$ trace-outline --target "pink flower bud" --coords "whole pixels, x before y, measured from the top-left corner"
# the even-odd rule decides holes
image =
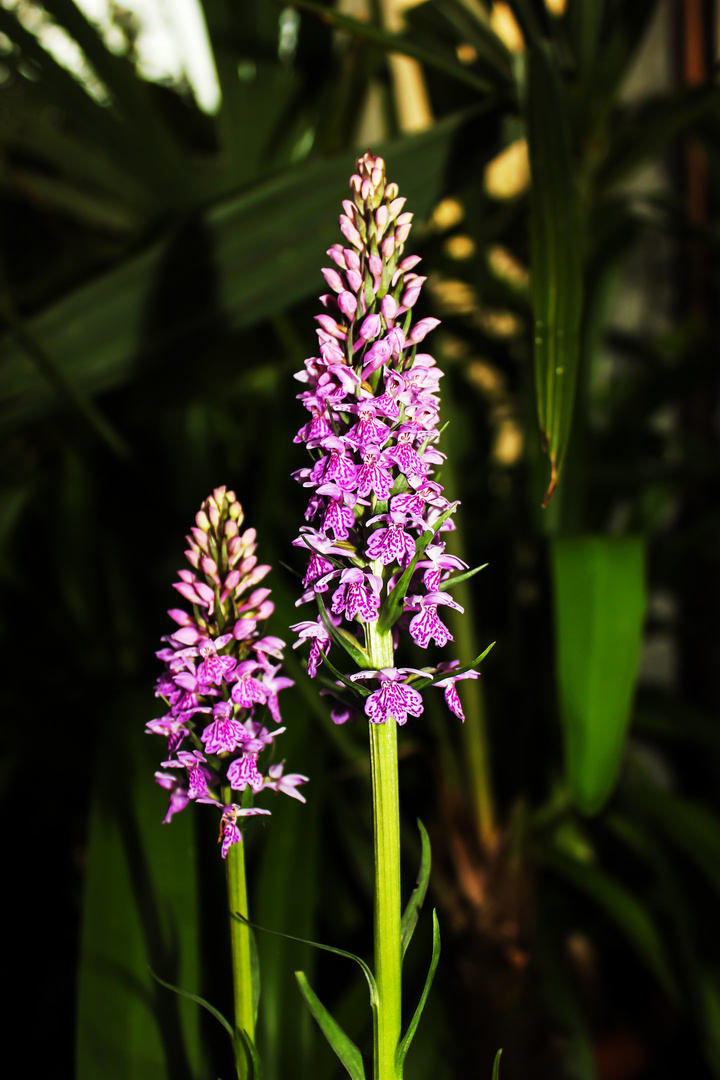
[[[345,286],[339,273],[331,268],[323,268],[321,272],[327,283],[336,293],[342,292]]]
[[[387,259],[391,258],[395,251],[396,243],[395,237],[391,235],[384,239],[381,245],[381,249],[383,258]]]
[[[397,304],[394,298],[390,295],[386,295],[381,302],[381,312],[384,319],[388,322],[394,318],[397,311]]]
[[[353,293],[344,290],[338,297],[338,305],[343,314],[352,319],[354,316],[357,309],[357,300]]]
[[[432,317],[420,320],[410,331],[408,338],[414,345],[423,340],[425,336],[440,324],[440,320]]]
[[[360,328],[360,337],[367,341],[375,339],[381,331],[381,327],[380,316],[377,314],[373,314],[366,317]]]
[[[360,234],[347,216],[341,214],[339,221],[341,231],[350,244],[354,245],[358,250],[362,250],[363,244]]]

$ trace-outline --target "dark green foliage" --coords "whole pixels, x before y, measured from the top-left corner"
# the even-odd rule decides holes
[[[641,1057],[637,1077],[720,1077],[720,1010],[718,734],[720,459],[717,428],[717,230],[712,217],[720,188],[717,85],[662,85],[628,96],[628,80],[653,67],[645,42],[660,39],[666,69],[680,64],[681,33],[658,0],[571,0],[560,17],[539,0],[510,3],[527,47],[517,54],[492,30],[488,4],[433,0],[413,8],[400,32],[312,3],[301,5],[295,44],[279,50],[280,4],[203,0],[223,100],[215,116],[199,111],[186,84],[156,85],[138,76],[132,32],[115,54],[70,0],[46,0],[43,9],[79,43],[100,85],[94,96],[58,63],[9,8],[1,7],[0,147],[0,440],[0,630],[4,657],[3,772],[7,876],[23,899],[6,950],[11,1003],[39,1018],[37,1039],[25,1041],[25,1070],[70,1076],[74,1031],[78,1077],[230,1077],[234,1055],[213,1019],[150,975],[230,1014],[222,867],[202,806],[162,827],[165,799],[151,781],[163,747],[142,730],[154,714],[152,687],[183,538],[202,499],[221,482],[235,488],[273,571],[274,632],[289,640],[299,586],[293,546],[304,505],[289,473],[307,463],[292,438],[302,420],[292,376],[312,350],[325,249],[339,238],[336,222],[370,99],[381,152],[416,218],[408,249],[423,255],[424,313],[444,320],[427,344],[443,368],[443,483],[461,504],[448,545],[483,575],[457,574],[453,596],[467,612],[449,621],[463,669],[493,640],[480,681],[457,684],[467,717],[463,728],[430,685],[423,719],[403,729],[401,769],[406,889],[418,867],[438,914],[422,913],[404,962],[405,1000],[425,1008],[422,1023],[405,1016],[407,1075],[438,1080],[497,1075],[502,1044],[502,1080],[599,1080],[620,1034]],[[369,959],[372,863],[367,750],[364,729],[332,725],[329,704],[292,652],[285,667],[297,683],[283,706],[288,767],[310,776],[306,807],[289,800],[246,831],[253,917],[291,937],[257,936],[263,986],[256,1043],[266,1079],[337,1076],[338,1064],[301,1002],[293,972],[322,1027],[325,1005],[346,1035],[334,1035],[349,1073],[360,1080],[371,1043],[371,1010],[352,970],[306,944],[317,938]],[[435,124],[403,136],[390,53],[419,60]],[[484,166],[517,139],[527,138],[533,183],[499,199],[488,184]],[[407,583],[401,579],[383,617],[397,619]],[[439,200],[458,199],[460,218],[433,214]],[[408,646],[400,661],[419,668],[431,659]],[[558,485],[546,511],[548,452]]]

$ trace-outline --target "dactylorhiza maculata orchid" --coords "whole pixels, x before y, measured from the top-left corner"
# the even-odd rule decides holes
[[[441,535],[454,527],[450,519],[458,504],[450,504],[433,472],[445,457],[438,449],[441,371],[430,354],[417,349],[440,320],[427,317],[413,323],[413,309],[426,279],[414,272],[421,258],[402,254],[412,223],[396,184],[386,182],[384,161],[368,153],[358,160],[339,225],[346,240],[327,251],[334,265],[322,271],[331,292],[320,297],[326,312],[318,316],[319,355],[309,358],[296,378],[307,386],[298,398],[311,415],[294,439],[308,448],[314,462],[294,475],[310,492],[306,522],[294,544],[309,552],[301,603],[319,600],[321,613],[316,619],[295,624],[296,646],[311,641],[308,672],[314,678],[335,640],[344,646],[364,669],[350,680],[374,680],[379,686],[365,696],[364,710],[371,723],[383,723],[390,714],[400,725],[423,712],[422,698],[413,684],[439,686],[453,714],[465,720],[455,683],[478,675],[475,670],[459,670],[459,662],[444,662],[431,669],[373,667],[368,661],[368,629],[393,631],[394,645],[404,627],[418,647],[444,646],[453,639],[440,614],[445,606],[462,611],[447,589],[467,565],[446,551]],[[347,710],[336,710],[336,722],[347,719]]]
[[[274,611],[269,588],[259,586],[271,568],[257,562],[255,529],[241,530],[244,512],[234,493],[221,486],[203,503],[188,539],[187,558],[191,569],[181,570],[175,588],[192,606],[192,612],[175,608],[168,613],[179,627],[165,639],[165,647],[157,654],[166,667],[157,684],[156,696],[165,702],[168,712],[147,724],[147,731],[167,737],[167,757],[154,777],[171,795],[165,823],[190,802],[214,805],[219,813],[222,856],[226,861],[234,999],[233,1043],[239,1080],[248,1080],[257,1075],[257,1057],[254,1044],[255,1007],[257,984],[249,926],[244,850],[239,822],[249,815],[269,815],[269,809],[252,806],[253,798],[265,791],[282,792],[304,802],[298,787],[309,779],[301,774],[285,774],[283,761],[273,761],[274,742],[282,732],[278,694],[293,682],[280,674],[284,641],[263,632],[262,625]]]
[[[445,458],[438,448],[440,369],[431,355],[418,349],[440,320],[412,317],[425,278],[414,272],[421,259],[402,255],[412,220],[394,183],[386,182],[384,160],[366,153],[358,162],[339,223],[344,240],[328,250],[333,265],[321,271],[330,290],[320,298],[325,311],[317,316],[319,348],[296,377],[305,387],[298,397],[310,416],[294,439],[308,449],[313,461],[294,475],[309,491],[306,521],[294,543],[308,554],[300,603],[316,602],[318,617],[295,624],[296,647],[309,640],[308,674],[315,678],[322,665],[324,689],[339,699],[332,718],[340,724],[362,709],[369,720],[374,812],[375,866],[375,1080],[398,1080],[411,1032],[401,1041],[401,962],[408,935],[401,928],[396,727],[423,713],[423,687],[440,687],[451,712],[464,719],[456,684],[460,679],[477,678],[476,663],[461,667],[456,660],[421,668],[395,667],[395,650],[403,631],[423,650],[453,641],[441,615],[444,608],[460,609],[448,589],[469,575],[465,563],[446,551],[442,535],[453,528],[450,517],[458,505],[449,503],[435,470]],[[341,648],[359,670],[343,674],[337,667]],[[440,942],[436,933],[433,966]]]
[[[176,608],[167,613],[180,627],[164,639],[167,646],[157,653],[166,667],[157,684],[156,694],[168,707],[168,713],[148,723],[146,731],[167,737],[169,754],[155,780],[171,794],[166,823],[191,801],[213,805],[221,811],[220,826],[223,858],[242,837],[237,821],[247,815],[270,814],[270,810],[245,806],[227,799],[227,793],[281,791],[305,802],[298,788],[308,777],[284,773],[284,763],[269,764],[263,775],[257,759],[286,728],[264,725],[264,714],[280,725],[279,691],[294,684],[279,674],[285,643],[277,637],[264,635],[259,627],[274,611],[269,588],[257,587],[271,569],[257,562],[255,529],[240,532],[244,513],[233,492],[220,487],[201,505],[185,554],[192,569],[181,570],[175,588],[192,606],[192,613]]]

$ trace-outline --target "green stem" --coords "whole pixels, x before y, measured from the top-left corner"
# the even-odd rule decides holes
[[[375,974],[379,1001],[375,1034],[374,1059],[374,1080],[396,1080],[395,1055],[401,1032],[401,904],[397,724],[393,718],[388,718],[384,724],[369,724],[373,799],[375,870]],[[395,666],[391,631],[382,634],[372,625],[367,627],[367,642],[370,661],[373,668],[379,669]]]
[[[254,1043],[254,1004],[253,1000],[250,927],[233,916],[237,913],[249,919],[245,867],[244,842],[231,845],[226,859],[228,900],[230,926],[234,1000],[234,1022],[237,1029],[245,1032]],[[240,1080],[245,1080],[250,1074],[250,1062],[242,1055],[243,1065],[240,1071]]]

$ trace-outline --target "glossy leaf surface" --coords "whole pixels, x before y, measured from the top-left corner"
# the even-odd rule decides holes
[[[646,601],[645,584],[644,544],[641,538],[581,537],[557,539],[552,544],[552,566],[555,604],[556,674],[559,705],[564,733],[566,780],[575,803],[587,814],[597,813],[611,793],[621,764],[640,655]]]

